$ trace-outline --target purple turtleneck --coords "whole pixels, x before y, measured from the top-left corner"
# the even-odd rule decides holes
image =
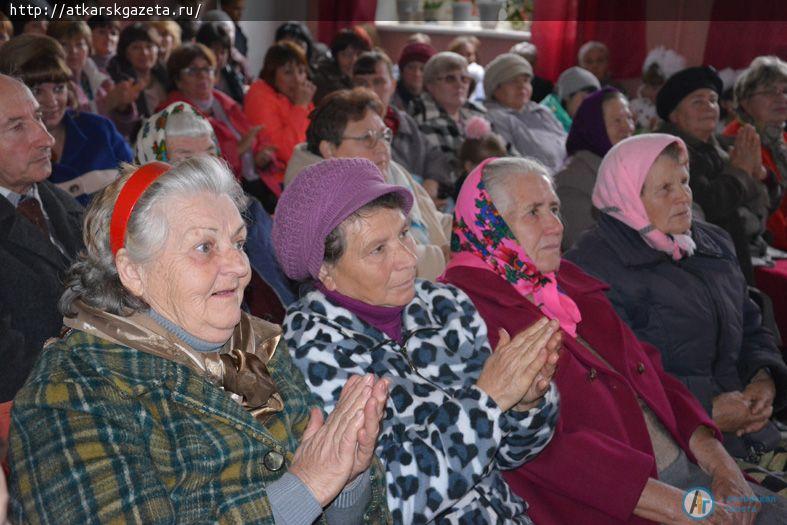
[[[402,326],[404,306],[398,307],[392,307],[373,305],[354,299],[337,292],[327,290],[319,281],[316,286],[330,301],[339,306],[345,308],[357,316],[363,321],[384,333],[393,340],[400,344],[403,344],[402,331]]]

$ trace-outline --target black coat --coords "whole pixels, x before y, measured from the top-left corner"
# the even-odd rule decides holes
[[[42,232],[27,219],[18,213],[5,197],[0,198],[0,402],[10,401],[25,381],[46,340],[59,334],[62,326],[62,315],[58,312],[57,303],[63,290],[63,274],[77,253],[83,249],[82,234],[83,209],[71,196],[48,182],[38,183],[38,191],[55,237],[65,249],[67,256],[63,255]]]
[[[638,232],[609,215],[601,214],[597,225],[586,232],[565,256],[591,274],[609,283],[611,287],[607,294],[615,309],[640,338],[656,346],[661,352],[664,368],[681,380],[698,399],[708,412],[712,415],[712,399],[721,393],[743,389],[760,368],[767,367],[773,376],[777,389],[774,410],[783,407],[787,401],[787,368],[769,330],[763,326],[760,310],[749,297],[747,284],[740,270],[730,236],[719,227],[699,221],[692,223],[692,236],[697,246],[695,253],[678,261],[646,244]]]

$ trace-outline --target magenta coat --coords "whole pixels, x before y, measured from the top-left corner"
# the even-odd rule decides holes
[[[692,394],[677,380],[664,371],[657,348],[641,342],[617,315],[605,295],[606,285],[564,260],[557,275],[560,288],[575,301],[582,315],[577,333],[618,371],[613,371],[575,339],[564,333],[564,343],[554,379],[562,396],[558,426],[551,442],[533,461],[504,474],[512,489],[530,504],[529,514],[539,525],[576,523],[607,525],[616,524],[649,524],[653,522],[634,516],[633,511],[649,477],[658,477],[650,439],[637,397],[646,402],[693,461],[688,445],[689,438],[699,425],[716,428]],[[505,328],[512,336],[533,323],[542,315],[536,307],[516,292],[506,281],[490,270],[456,266],[446,271],[446,281],[467,292],[486,323],[492,348],[497,345],[499,328]]]

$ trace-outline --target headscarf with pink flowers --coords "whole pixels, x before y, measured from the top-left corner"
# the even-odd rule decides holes
[[[490,158],[482,162],[469,174],[458,196],[454,214],[454,226],[451,244],[452,257],[446,269],[462,266],[490,269],[506,280],[525,298],[532,294],[534,302],[547,317],[558,320],[562,329],[572,337],[576,337],[576,326],[581,320],[581,315],[574,301],[558,289],[555,273],[541,273],[516,240],[515,236],[494,205],[485,187],[482,175],[485,165],[496,159]]]
[[[675,261],[687,255],[692,255],[696,247],[689,230],[685,234],[669,235],[658,230],[650,221],[641,198],[641,192],[650,169],[664,149],[677,142],[688,159],[686,144],[678,137],[666,134],[644,134],[627,138],[614,146],[604,158],[600,166],[592,198],[593,205],[603,212],[621,221],[639,233],[648,245],[655,249],[670,254]]]

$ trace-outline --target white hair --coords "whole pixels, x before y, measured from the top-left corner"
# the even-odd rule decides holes
[[[130,259],[136,263],[145,263],[154,258],[166,242],[169,228],[165,211],[168,201],[174,198],[204,193],[229,197],[241,214],[247,206],[247,199],[236,179],[224,161],[214,157],[198,156],[181,161],[147,188],[135,205],[127,226],[124,247]],[[61,311],[64,315],[73,315],[71,305],[79,299],[96,308],[113,314],[126,316],[147,307],[144,301],[128,292],[121,283],[110,246],[110,224],[115,205],[121,190],[136,170],[135,166],[125,165],[121,176],[93,199],[86,213],[83,234],[86,249],[68,271],[65,281],[65,290],[59,304]]]
[[[186,111],[181,111],[177,112],[172,112],[167,118],[165,129],[167,139],[178,137],[198,137],[206,135],[212,138],[213,134],[213,129],[208,120],[192,112]]]
[[[603,43],[599,41],[588,41],[579,48],[578,55],[578,61],[579,65],[582,65],[583,60],[586,54],[591,51],[595,49],[599,49],[604,51],[609,56],[609,50],[607,46]]]
[[[521,157],[504,157],[492,161],[484,167],[482,177],[487,191],[499,213],[504,214],[511,204],[511,196],[510,185],[514,177],[520,177],[529,175],[542,176],[546,178],[552,186],[552,178],[549,172],[543,164],[533,158]]]

